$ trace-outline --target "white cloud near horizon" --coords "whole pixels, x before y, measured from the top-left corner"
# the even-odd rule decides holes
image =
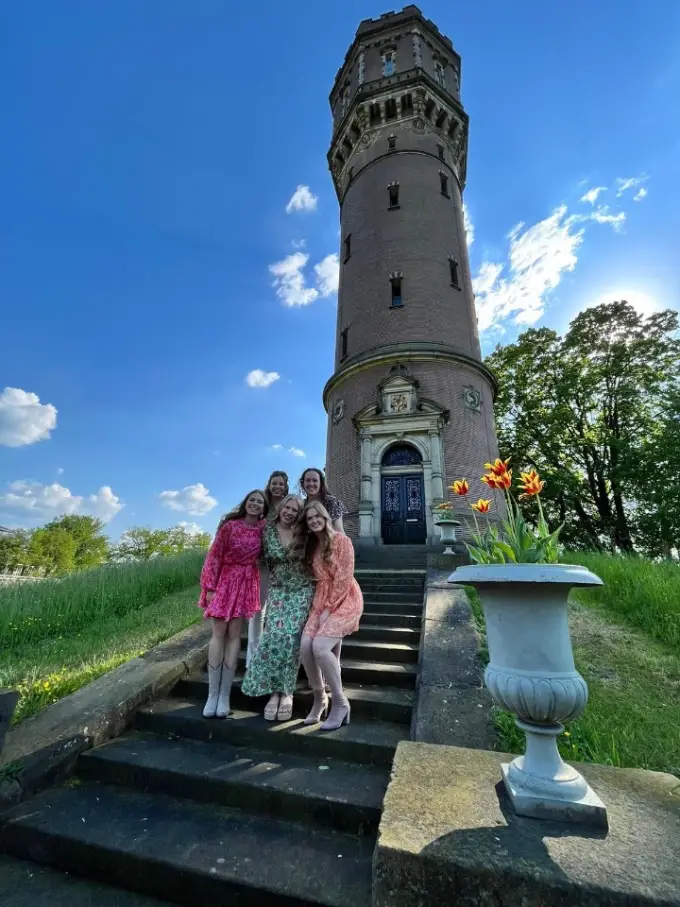
[[[269,266],[269,270],[274,278],[273,285],[276,289],[276,294],[286,307],[299,307],[308,305],[320,298],[326,298],[337,292],[339,279],[339,259],[337,253],[331,253],[313,267],[317,286],[307,286],[304,270],[309,260],[309,254],[298,251]]]
[[[475,232],[473,223],[469,213],[469,210],[465,202],[463,202],[463,210],[464,226],[468,248],[474,243]]]
[[[290,214],[296,211],[315,211],[317,207],[318,197],[313,194],[308,186],[304,185],[298,185],[295,191],[286,206],[286,213]]]
[[[187,534],[191,536],[197,536],[205,531],[195,522],[180,521],[177,525],[180,528],[184,529]]]
[[[167,490],[160,493],[158,497],[162,505],[176,512],[185,512],[194,516],[201,516],[207,514],[217,505],[218,501],[209,494],[209,490],[201,483],[187,486],[180,490]]]
[[[57,483],[47,485],[31,480],[19,480],[9,483],[7,493],[0,495],[0,510],[20,512],[37,520],[47,520],[64,515],[87,514],[97,517],[105,523],[110,522],[125,506],[109,486],[103,486],[94,494],[88,496],[74,495],[69,488]]]
[[[602,192],[607,190],[607,187],[601,186],[593,187],[580,198],[581,202],[589,203],[593,205],[595,204],[599,196]]]
[[[248,386],[252,388],[257,388],[264,389],[268,388],[280,379],[281,375],[277,372],[266,372],[261,369],[254,369],[246,376],[245,380]]]
[[[39,396],[19,388],[5,387],[0,394],[0,446],[19,447],[49,439],[57,424],[57,409],[51,404],[41,404]]]

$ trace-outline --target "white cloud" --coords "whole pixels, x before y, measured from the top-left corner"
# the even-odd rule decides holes
[[[306,455],[304,450],[294,447],[289,448],[289,453],[296,457],[304,458]]]
[[[338,292],[339,280],[339,257],[337,253],[331,253],[314,266],[319,293],[322,299]]]
[[[278,443],[271,445],[271,449],[275,451],[278,451],[283,450],[283,445],[279,443]]]
[[[606,191],[607,187],[600,186],[592,188],[581,197],[580,201],[589,203],[593,205],[595,204],[597,200],[599,195],[604,191]]]
[[[64,473],[64,469],[62,467],[58,467],[56,471],[57,473],[57,475],[61,475]]]
[[[185,530],[186,533],[191,536],[195,536],[201,534],[204,530],[195,522],[180,521],[177,526]]]
[[[111,520],[123,509],[124,505],[116,494],[114,494],[110,486],[102,486],[97,493],[89,496],[87,500],[86,510],[92,515],[97,517],[107,524]]]
[[[8,484],[8,492],[0,496],[0,509],[19,511],[40,521],[64,515],[87,514],[97,517],[108,523],[125,506],[109,486],[102,486],[97,493],[86,497],[72,494],[71,490],[57,483],[46,485],[30,480],[18,480]]]
[[[16,388],[6,387],[0,394],[0,445],[18,447],[35,443],[39,441],[49,439],[51,431],[57,427],[57,409],[51,404],[41,404],[38,395]]]
[[[294,211],[316,211],[318,198],[314,196],[309,187],[305,185],[298,185],[296,190],[289,201],[286,207],[286,213],[290,214]]]
[[[292,242],[291,243],[294,249],[300,249],[305,248],[306,244],[306,240],[303,238],[299,240],[292,240]]]
[[[576,226],[582,220],[574,216],[567,216],[567,208],[563,204],[547,218],[528,228],[521,222],[509,233],[508,277],[502,277],[505,266],[498,263],[484,262],[473,284],[476,294],[476,306],[480,331],[484,331],[511,316],[517,324],[533,324],[539,319],[545,309],[545,296],[560,283],[563,273],[573,270],[577,262],[577,251],[583,240],[584,228]]]
[[[209,495],[209,491],[201,482],[193,485],[186,486],[181,490],[168,490],[161,492],[158,496],[163,506],[178,512],[186,512],[195,516],[200,516],[206,514],[214,508],[218,503],[216,499]]]
[[[622,196],[627,191],[638,186],[647,181],[648,176],[644,174],[637,177],[623,178],[617,178],[616,182],[617,184],[617,197]]]
[[[635,201],[640,201],[644,199],[648,194],[648,190],[642,186],[635,195],[633,199]]]
[[[286,307],[297,307],[309,305],[318,299],[327,297],[337,292],[339,277],[339,261],[337,253],[331,253],[314,266],[316,286],[308,286],[304,272],[309,260],[309,254],[299,251],[290,254],[280,261],[269,266],[269,270],[274,278],[273,284],[277,295]]]
[[[474,226],[471,219],[467,205],[463,202],[463,208],[464,226],[468,248],[474,243]]]
[[[626,215],[623,211],[616,214],[612,214],[607,206],[601,206],[589,216],[594,221],[603,224],[609,224],[618,232],[620,232],[626,219]]]
[[[249,387],[266,389],[280,379],[280,374],[276,372],[266,372],[260,369],[255,369],[248,373],[245,380]]]
[[[269,270],[274,278],[273,284],[276,288],[276,294],[283,302],[285,306],[290,307],[306,306],[315,301],[319,295],[318,290],[312,287],[307,287],[303,270],[309,259],[309,255],[302,252],[296,252],[289,255],[284,259],[269,266]]]

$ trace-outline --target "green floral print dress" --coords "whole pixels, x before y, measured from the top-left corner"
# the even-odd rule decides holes
[[[308,617],[314,590],[313,579],[301,565],[291,561],[280,539],[276,526],[269,524],[264,531],[264,557],[269,570],[269,587],[265,609],[265,625],[259,644],[243,679],[242,690],[247,696],[258,697],[278,692],[293,696],[297,681],[301,635]]]

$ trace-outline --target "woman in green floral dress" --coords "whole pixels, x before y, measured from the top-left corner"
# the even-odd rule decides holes
[[[265,626],[257,649],[248,667],[242,683],[242,692],[251,697],[270,696],[264,715],[267,720],[287,721],[292,717],[293,697],[297,682],[301,635],[308,617],[313,595],[313,580],[301,562],[290,555],[300,529],[298,524],[302,509],[302,500],[290,494],[282,501],[275,521],[266,527],[264,535],[264,557],[269,569],[270,576],[266,607]]]

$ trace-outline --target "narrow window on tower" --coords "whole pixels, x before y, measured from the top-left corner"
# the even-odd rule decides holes
[[[391,134],[388,138],[388,151],[392,151],[396,150],[396,136],[392,135]]]
[[[383,76],[388,77],[394,74],[396,67],[396,55],[394,51],[390,50],[385,52],[382,57],[383,63]]]
[[[343,90],[341,104],[342,102],[342,116],[344,117],[349,107],[350,97],[350,86],[346,85]]]
[[[459,266],[457,261],[451,257],[449,257],[449,262],[451,285],[456,288],[460,290],[459,278],[458,274]]]
[[[400,207],[399,200],[399,183],[395,182],[388,185],[389,209],[396,209]]]
[[[445,150],[443,145],[439,144],[437,145],[438,155],[441,160],[444,160],[444,152]]]
[[[435,68],[435,78],[437,82],[442,88],[446,88],[446,79],[445,70],[444,66],[441,61],[435,60],[434,66]]]
[[[396,119],[397,115],[397,106],[395,98],[389,98],[385,103],[385,116],[386,120]]]
[[[390,276],[391,290],[391,307],[400,307],[403,305],[402,292],[402,276]]]
[[[345,237],[344,244],[344,262],[347,262],[351,256],[351,234],[349,234]]]
[[[340,355],[341,359],[345,359],[348,354],[348,328],[344,328],[341,333],[341,348]]]
[[[439,172],[440,178],[440,182],[441,194],[449,198],[448,176],[441,171]]]

